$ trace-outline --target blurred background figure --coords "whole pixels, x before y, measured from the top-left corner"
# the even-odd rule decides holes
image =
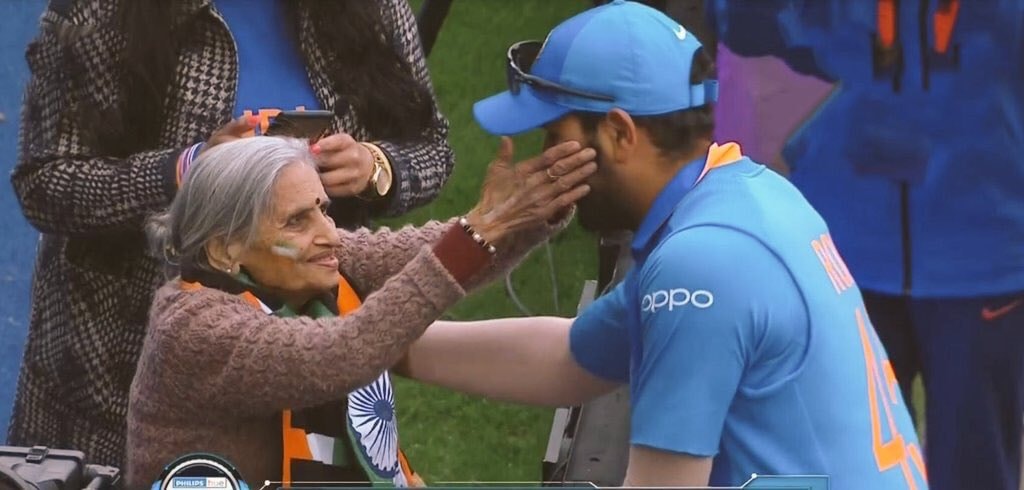
[[[43,233],[34,280],[30,328],[7,442],[13,445],[45,445],[83,450],[91,462],[121,466],[128,391],[142,344],[147,311],[160,278],[158,262],[146,254],[142,224],[144,217],[169,205],[195,156],[212,147],[264,128],[276,111],[300,108],[330,110],[336,117],[317,157],[321,178],[332,200],[331,215],[342,228],[363,224],[373,215],[396,215],[428,202],[438,194],[453,168],[453,154],[446,141],[447,123],[437,109],[410,7],[406,1],[358,2],[203,0],[165,1],[52,0],[42,16],[39,33],[26,52],[31,75],[22,116],[20,156],[11,178],[26,219]]]
[[[760,2],[713,0],[709,9],[723,47],[719,54],[722,89],[720,140],[737,139],[779,165],[828,221],[838,248],[864,291],[866,306],[891,358],[891,369],[910,403],[915,378],[920,374],[925,388],[926,457],[932,489],[1019,488],[1022,413],[1024,409],[1024,112],[1024,1],[960,2],[956,0],[881,0],[869,2],[777,0]],[[879,449],[900,436],[880,428]],[[778,127],[797,129],[789,135]]]

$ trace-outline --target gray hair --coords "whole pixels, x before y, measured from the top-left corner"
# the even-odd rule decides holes
[[[205,248],[214,238],[223,238],[229,243],[240,240],[248,247],[257,237],[258,226],[265,214],[272,210],[273,186],[285,167],[291,164],[315,165],[308,143],[301,139],[260,136],[219,144],[206,150],[192,165],[185,181],[167,210],[153,216],[147,221],[146,230],[153,253],[165,260],[169,276],[178,273],[183,266],[211,270]]]

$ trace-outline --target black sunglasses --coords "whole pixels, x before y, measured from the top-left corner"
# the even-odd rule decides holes
[[[509,47],[507,54],[508,61],[507,66],[507,82],[510,93],[514,95],[519,94],[522,83],[538,89],[552,91],[600,101],[614,101],[614,97],[574,89],[530,74],[529,72],[543,45],[540,41],[530,40],[518,42]]]

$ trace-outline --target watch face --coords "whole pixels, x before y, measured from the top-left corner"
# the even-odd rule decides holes
[[[376,186],[376,191],[379,196],[383,196],[387,194],[392,184],[392,179],[390,173],[382,170],[380,170],[375,182]]]

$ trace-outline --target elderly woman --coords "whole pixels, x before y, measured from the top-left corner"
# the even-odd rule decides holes
[[[167,212],[152,219],[149,231],[154,246],[163,253],[176,276],[156,293],[147,334],[129,402],[126,476],[128,489],[148,486],[172,459],[195,450],[218,454],[233,462],[248,481],[352,481],[403,486],[417,481],[399,449],[393,393],[388,372],[431,323],[472,289],[507,269],[565,222],[573,203],[590,190],[582,181],[595,170],[594,151],[570,142],[549,149],[539,157],[512,166],[510,140],[503,140],[501,153],[489,169],[479,204],[463,217],[394,231],[340,231],[326,213],[330,202],[318,176],[308,145],[296,140],[260,136],[218,145],[202,155]]]

